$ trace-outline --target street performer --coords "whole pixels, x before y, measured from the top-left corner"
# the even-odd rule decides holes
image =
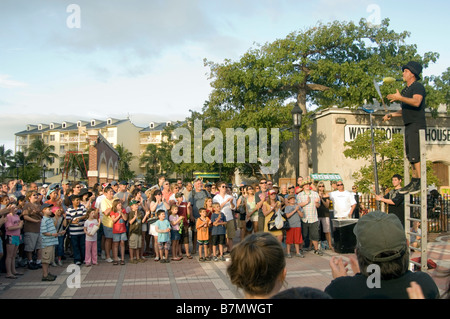
[[[420,181],[421,177],[420,160],[420,151],[419,130],[426,129],[425,107],[426,107],[425,101],[426,93],[423,84],[419,82],[422,70],[422,66],[417,62],[411,61],[402,67],[403,73],[403,79],[407,85],[400,93],[397,89],[396,93],[387,95],[391,103],[397,101],[401,103],[401,108],[399,111],[387,114],[383,117],[383,121],[387,121],[394,117],[402,117],[405,127],[405,151],[408,159],[412,167],[412,177],[411,182],[400,190],[399,193],[404,194],[414,194],[420,192]]]

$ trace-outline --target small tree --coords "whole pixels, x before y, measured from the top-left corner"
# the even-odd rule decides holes
[[[132,152],[131,152],[126,148],[122,145],[116,145],[115,148],[116,150],[119,154],[119,179],[122,180],[127,180],[127,181],[135,177],[135,172],[131,170],[130,165],[132,161],[135,157]]]

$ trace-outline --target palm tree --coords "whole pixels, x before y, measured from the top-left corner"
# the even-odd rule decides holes
[[[32,142],[29,147],[28,152],[28,156],[30,160],[34,160],[36,164],[40,167],[45,163],[50,163],[53,159],[58,157],[58,155],[52,151],[54,151],[54,146],[46,144],[43,139],[39,138],[35,138]]]
[[[2,181],[4,177],[5,166],[8,164],[9,165],[13,158],[13,154],[12,150],[9,149],[5,150],[5,145],[1,145],[0,148],[0,163],[2,167]]]
[[[141,156],[139,160],[141,165],[144,164],[148,175],[148,172],[151,168],[153,171],[153,177],[156,179],[158,172],[161,168],[161,164],[163,157],[163,153],[162,155],[160,148],[153,144],[149,144],[144,152]]]
[[[133,178],[134,177],[134,173],[130,168],[130,162],[137,157],[136,156],[122,145],[116,145],[115,148],[119,155],[119,179],[122,180],[128,180]]]

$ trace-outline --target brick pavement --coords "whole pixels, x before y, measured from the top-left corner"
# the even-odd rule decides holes
[[[67,284],[68,278],[70,285],[74,285],[73,271],[67,272],[71,259],[66,260],[63,267],[50,267],[50,272],[59,276],[54,282],[41,282],[42,271],[17,268],[25,274],[14,280],[5,278],[5,274],[0,274],[0,299],[229,299],[242,298],[243,294],[230,283],[226,273],[227,262],[199,262],[196,255],[193,260],[185,258],[179,262],[173,261],[167,264],[162,264],[149,259],[146,263],[119,265],[113,265],[100,259],[99,265],[90,267],[80,266],[80,288],[72,288]],[[285,288],[300,286],[306,286],[324,289],[331,280],[331,272],[328,265],[330,257],[338,255],[348,258],[347,254],[338,254],[327,249],[322,256],[314,255],[312,251],[305,253],[305,258],[297,258],[287,259],[287,276]],[[428,244],[429,257],[438,264],[439,270],[450,269],[450,236],[447,232]],[[429,270],[429,274],[433,277],[442,293],[447,286],[447,278],[440,277],[438,270]]]

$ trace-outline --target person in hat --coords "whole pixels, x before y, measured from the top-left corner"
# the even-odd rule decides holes
[[[407,289],[413,281],[420,285],[426,299],[439,299],[439,289],[431,276],[424,272],[410,272],[409,267],[409,255],[408,242],[402,225],[397,216],[379,211],[373,211],[361,217],[353,230],[357,241],[355,252],[356,257],[350,256],[350,262],[354,275],[348,277],[346,265],[340,257],[332,257],[330,264],[334,280],[324,289],[334,299],[408,299]]]
[[[86,207],[86,209],[92,208],[92,202],[93,202],[95,198],[92,195],[94,194],[86,188],[82,188],[79,194],[80,198],[80,202]]]
[[[287,258],[292,258],[291,251],[291,247],[293,244],[296,252],[296,257],[304,258],[304,256],[300,250],[300,246],[303,242],[301,224],[301,219],[304,215],[302,209],[301,211],[300,205],[296,204],[296,195],[292,194],[287,196],[287,204],[284,211],[286,216],[288,219],[290,227],[286,232],[286,246]]]
[[[403,73],[403,79],[407,85],[400,93],[397,89],[396,93],[387,95],[390,102],[400,102],[401,108],[399,111],[387,114],[383,117],[383,121],[387,121],[395,117],[402,117],[405,128],[405,151],[412,168],[412,177],[411,182],[400,190],[401,194],[409,193],[414,194],[420,191],[420,180],[421,176],[420,163],[420,149],[419,130],[426,130],[426,119],[425,114],[426,102],[425,104],[426,92],[422,83],[418,82],[423,68],[419,62],[411,61],[402,67]]]
[[[304,180],[301,186],[303,190],[298,194],[296,195],[297,201],[301,208],[303,212],[302,221],[302,236],[305,240],[308,238],[314,247],[314,254],[319,255],[324,255],[319,246],[320,237],[319,228],[319,221],[317,209],[320,207],[320,198],[317,192],[313,191],[310,187],[312,183],[308,180]]]
[[[55,246],[58,245],[58,237],[64,233],[56,231],[52,216],[53,214],[51,210],[52,204],[45,203],[41,206],[41,210],[43,215],[40,226],[40,234],[42,238],[42,273],[43,271],[42,281],[54,281],[57,276],[50,274],[48,270],[50,263],[54,262],[55,254]]]

